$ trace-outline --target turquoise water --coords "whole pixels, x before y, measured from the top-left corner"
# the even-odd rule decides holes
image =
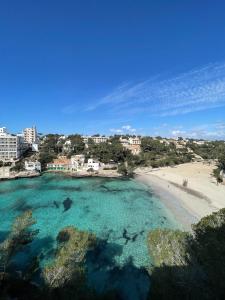
[[[29,257],[34,254],[42,253],[42,266],[52,257],[57,234],[64,226],[73,225],[79,229],[94,232],[101,241],[98,247],[87,259],[87,267],[89,284],[94,286],[99,292],[114,288],[120,289],[122,299],[145,299],[149,286],[149,280],[144,268],[151,263],[147,250],[146,237],[148,232],[154,228],[174,228],[179,226],[171,215],[158,198],[154,196],[149,188],[133,180],[94,178],[75,179],[53,174],[46,174],[37,178],[0,182],[0,216],[1,222],[0,239],[4,238],[9,231],[14,218],[27,209],[32,209],[37,222],[34,226],[40,230],[36,240],[17,258],[18,264],[24,265]],[[68,198],[72,200],[71,207],[65,211],[63,201]]]

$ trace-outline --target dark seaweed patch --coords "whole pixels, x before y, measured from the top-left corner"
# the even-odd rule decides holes
[[[69,197],[67,198],[63,201],[64,209],[64,211],[62,212],[64,212],[70,209],[73,202]]]
[[[27,210],[32,209],[32,206],[28,205],[30,204],[27,204],[26,200],[22,199],[17,199],[13,205],[12,204],[11,209],[16,210],[20,212],[23,212]]]

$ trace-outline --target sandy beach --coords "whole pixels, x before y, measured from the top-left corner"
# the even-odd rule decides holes
[[[203,217],[212,213],[213,212],[225,207],[225,185],[217,185],[215,178],[211,175],[215,167],[215,163],[197,162],[196,162],[179,165],[174,167],[164,167],[159,169],[143,168],[136,169],[136,180],[148,185],[149,185],[155,194],[159,196],[166,206],[171,210],[178,222],[182,224],[184,229],[190,229],[192,224],[198,221]],[[187,187],[182,186],[185,179],[188,181]]]

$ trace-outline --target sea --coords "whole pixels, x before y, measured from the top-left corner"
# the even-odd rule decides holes
[[[32,210],[36,223],[33,228],[38,229],[39,233],[34,241],[23,249],[14,259],[14,265],[18,270],[24,267],[34,255],[39,255],[41,259],[41,268],[50,263],[54,256],[56,245],[56,238],[59,231],[67,226],[73,226],[80,230],[92,232],[97,236],[99,243],[98,249],[88,255],[85,262],[87,275],[88,285],[100,293],[115,289],[119,291],[121,299],[132,300],[146,299],[151,284],[147,270],[153,263],[149,254],[147,244],[147,236],[150,231],[156,228],[166,228],[177,229],[181,226],[176,222],[172,214],[152,191],[150,187],[135,181],[134,179],[108,178],[73,178],[60,174],[47,173],[39,177],[6,181],[0,182],[0,242],[6,238],[15,218],[27,210]]]

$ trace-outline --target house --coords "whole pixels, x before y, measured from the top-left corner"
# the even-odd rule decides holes
[[[71,158],[71,164],[77,167],[77,171],[79,169],[82,169],[84,165],[85,160],[85,156],[83,154],[79,154],[77,155],[73,155]]]
[[[126,138],[120,137],[120,142],[124,148],[130,150],[133,155],[138,155],[141,151],[141,139],[138,137],[132,137]]]
[[[93,159],[88,159],[87,166],[87,170],[92,169],[95,171],[98,171],[100,167],[100,163],[97,161]]]
[[[84,162],[84,155],[75,155],[70,158],[69,160],[66,156],[61,156],[56,159],[54,159],[52,163],[48,163],[47,165],[47,169],[49,170],[58,171],[78,171],[78,170],[83,168]]]
[[[47,169],[49,170],[60,171],[70,171],[72,167],[71,164],[71,160],[66,158],[63,156],[57,159],[54,159],[52,163],[48,163],[47,165]]]
[[[41,163],[38,161],[33,162],[31,161],[25,161],[25,170],[30,171],[37,171],[41,172]]]

